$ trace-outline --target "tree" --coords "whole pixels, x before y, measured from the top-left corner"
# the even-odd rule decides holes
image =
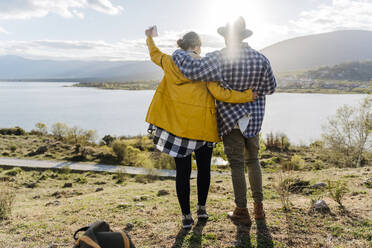
[[[53,124],[51,128],[51,130],[52,134],[60,139],[61,139],[67,135],[68,130],[68,126],[65,124],[60,122],[56,122],[58,123]]]
[[[36,129],[40,134],[45,135],[48,133],[48,129],[46,125],[46,124],[39,122],[35,124]]]
[[[372,97],[368,97],[356,107],[351,107],[346,105],[338,109],[336,115],[328,119],[328,123],[324,128],[323,137],[325,145],[340,158],[344,158],[344,165],[349,165],[359,167],[363,159],[363,154],[372,148]]]

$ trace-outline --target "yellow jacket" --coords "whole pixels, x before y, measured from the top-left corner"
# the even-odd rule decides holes
[[[180,137],[197,140],[202,140],[212,142],[219,142],[220,138],[218,134],[215,100],[233,103],[240,103],[253,101],[252,90],[247,90],[243,92],[235,91],[223,88],[216,82],[194,82],[184,77],[170,56],[161,52],[156,46],[152,38],[148,37],[147,43],[152,61],[163,69],[165,75],[157,88],[147,113],[146,122],[150,123]]]

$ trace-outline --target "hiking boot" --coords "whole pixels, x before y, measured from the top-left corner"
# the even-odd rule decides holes
[[[188,215],[182,215],[182,225],[183,229],[189,229],[193,226],[194,222],[193,218],[192,218],[191,214],[186,214]]]
[[[251,223],[251,221],[249,213],[247,208],[240,208],[236,207],[234,211],[235,212],[229,212],[227,216],[231,220],[235,223],[238,224],[250,225]]]
[[[265,213],[264,211],[262,202],[254,202],[254,209],[253,214],[254,212],[254,217],[256,220],[260,220],[265,219]]]
[[[197,215],[198,219],[205,220],[206,220],[210,217],[209,216],[206,211],[206,207],[205,206],[197,205]]]

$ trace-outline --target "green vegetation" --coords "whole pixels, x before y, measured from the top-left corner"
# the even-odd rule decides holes
[[[0,182],[0,221],[6,219],[10,216],[15,196],[15,190],[11,187],[5,182]]]
[[[337,65],[331,67],[325,66],[327,67],[322,67],[316,70],[312,70],[304,73],[304,76],[314,79],[342,80],[355,81],[361,81],[368,82],[372,77],[372,61],[366,61],[364,62],[355,62],[345,63]]]
[[[237,228],[226,218],[226,213],[233,210],[234,198],[230,174],[213,176],[207,206],[210,219],[202,229],[195,228],[188,233],[181,234],[181,216],[173,180],[157,180],[144,176],[131,176],[120,173],[114,174],[87,172],[83,173],[43,171],[25,171],[18,168],[15,176],[8,176],[10,169],[5,169],[0,172],[0,190],[6,185],[15,197],[5,220],[1,220],[0,243],[5,247],[47,247],[53,244],[59,247],[73,247],[72,233],[79,228],[100,219],[106,220],[111,225],[113,230],[123,230],[130,222],[133,227],[129,232],[136,246],[153,248],[170,247],[178,241],[179,247],[212,247],[231,248],[236,235]],[[275,247],[350,247],[350,241],[355,248],[369,247],[371,243],[372,214],[369,210],[372,191],[360,183],[371,176],[370,167],[360,168],[330,168],[320,171],[273,171],[269,168],[263,168],[263,183],[265,199],[264,206],[266,211],[268,231],[272,237]],[[348,175],[355,175],[344,181],[349,190],[358,194],[347,193],[343,195],[342,202],[344,209],[340,209],[328,193],[327,188],[317,190],[310,194],[308,190],[315,183],[339,180]],[[324,199],[331,209],[331,214],[309,212],[311,199]],[[253,222],[250,238],[253,248],[262,242],[257,225]],[[196,189],[196,180],[191,180],[191,211],[195,218],[197,200]],[[288,200],[286,211],[282,211],[281,194]],[[278,182],[283,193],[278,193],[274,188]],[[248,208],[252,211],[253,200],[249,197]],[[166,190],[169,194],[159,195],[160,190]],[[311,182],[306,187],[304,181]],[[1,191],[0,198],[5,195]],[[37,184],[32,189],[32,183]],[[282,172],[281,184],[279,179]],[[300,191],[299,184],[303,185]]]
[[[131,82],[112,82],[92,83],[80,83],[72,85],[75,87],[92,87],[101,89],[122,90],[151,90],[156,89],[159,83],[159,81],[135,81]]]

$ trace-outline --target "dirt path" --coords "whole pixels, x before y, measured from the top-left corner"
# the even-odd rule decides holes
[[[149,170],[145,168],[138,167],[122,166],[110,165],[91,163],[72,162],[62,161],[36,160],[19,159],[13,158],[8,158],[0,157],[0,166],[21,167],[31,168],[48,169],[59,169],[63,167],[67,167],[72,170],[79,171],[87,171],[106,172],[113,173],[122,172],[126,174],[137,175],[155,175],[157,176],[175,178],[176,176],[176,171],[174,170],[157,169]],[[192,171],[191,177],[196,178],[196,171]],[[217,175],[222,174],[217,172],[212,172],[213,175]]]

